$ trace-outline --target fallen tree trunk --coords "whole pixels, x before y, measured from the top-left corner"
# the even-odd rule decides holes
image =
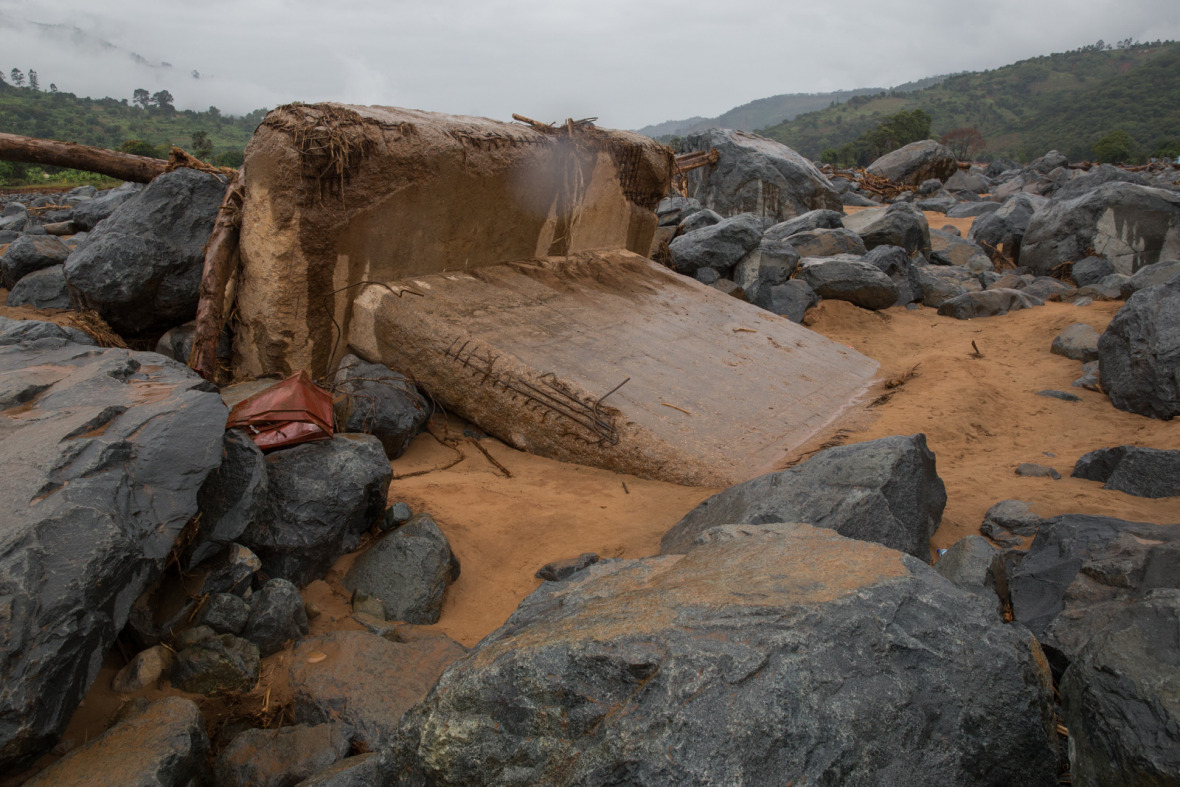
[[[116,152],[100,148],[71,143],[39,139],[0,132],[0,160],[64,167],[98,173],[126,181],[149,182],[166,170],[167,162],[148,157]]]
[[[245,182],[240,170],[227,190],[212,232],[206,245],[194,339],[188,365],[208,381],[219,383],[224,381],[226,370],[219,367],[217,353],[219,338],[225,323],[225,304],[228,285],[239,263],[239,242],[241,215]]]

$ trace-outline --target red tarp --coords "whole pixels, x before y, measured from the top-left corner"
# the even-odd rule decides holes
[[[333,411],[331,394],[313,383],[304,370],[242,401],[234,407],[229,416],[227,428],[243,428],[261,449],[270,450],[316,440],[332,438],[333,430]]]

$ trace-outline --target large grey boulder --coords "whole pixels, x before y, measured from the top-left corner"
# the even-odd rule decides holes
[[[35,340],[8,342],[4,322],[0,327],[0,480],[6,509],[0,527],[0,673],[5,679],[0,704],[0,770],[27,764],[52,746],[101,667],[102,657],[128,620],[131,604],[161,572],[182,527],[197,513],[197,492],[206,475],[217,465],[227,411],[218,396],[195,372],[157,355],[71,343],[69,330],[46,326]],[[37,336],[27,328],[21,336]]]
[[[688,554],[601,562],[560,583],[546,583],[522,602],[508,622],[447,670],[423,702],[406,714],[393,747],[394,769],[410,784],[460,785],[687,784],[763,785],[770,784],[1053,785],[1056,771],[1048,674],[1037,662],[1035,641],[1021,628],[1005,625],[979,599],[954,587],[921,562],[892,550],[799,523],[712,529]]]
[[[1115,406],[1120,409],[1160,419],[1169,419],[1180,413],[1180,275],[1166,284],[1143,289],[1131,296],[1110,322],[1098,342],[1101,384]]]
[[[1019,261],[1022,242],[1030,221],[1035,212],[1049,202],[1042,197],[1025,193],[1018,193],[1005,200],[999,209],[989,214],[981,216],[974,221],[967,237],[980,245],[990,258],[994,259],[996,251],[1000,251],[1013,261]]]
[[[117,208],[125,202],[140,193],[145,188],[143,184],[128,182],[116,188],[101,192],[88,199],[82,200],[74,206],[71,219],[80,231],[87,232],[95,228],[98,223],[112,215]]]
[[[70,247],[57,237],[46,235],[23,235],[11,243],[6,251],[0,258],[0,283],[6,288],[11,290],[17,282],[32,273],[52,266],[64,264],[71,251]]]
[[[1061,681],[1063,720],[1069,730],[1069,754],[1072,783],[1086,787],[1111,787],[1176,784],[1180,769],[1180,590],[1157,590],[1143,600],[1127,606],[1116,620],[1093,636],[1066,671]]]
[[[759,293],[758,301],[754,304],[773,313],[784,317],[796,323],[802,323],[807,311],[819,302],[819,297],[807,283],[797,278],[780,284],[773,285]]]
[[[93,787],[97,785],[119,785],[129,787],[185,787],[202,781],[207,772],[205,760],[209,745],[202,714],[194,701],[177,697],[166,697],[150,704],[141,711],[128,716],[99,736],[77,748],[26,782],[26,787]]]
[[[1076,323],[1066,328],[1054,338],[1051,345],[1050,352],[1067,358],[1085,363],[1099,359],[1098,342],[1100,335],[1096,329],[1086,323]]]
[[[777,223],[817,209],[842,210],[842,204],[834,187],[813,163],[786,146],[748,132],[725,129],[711,129],[686,138],[684,152],[718,149],[720,157],[716,164],[691,171],[688,175],[689,196],[697,198],[706,207],[726,216],[749,212]]]
[[[785,241],[773,240],[764,237],[758,245],[744,256],[734,269],[733,282],[744,290],[747,301],[766,309],[771,299],[769,291],[771,287],[787,282],[797,267],[800,255],[794,247]]]
[[[957,161],[950,149],[933,140],[920,140],[886,154],[872,162],[865,170],[870,174],[886,178],[899,184],[918,185],[927,179],[936,178],[944,182],[958,171]]]
[[[1054,200],[1032,216],[1022,242],[1020,264],[1037,274],[1046,275],[1063,263],[1076,261],[1093,252],[1109,260],[1118,272],[1128,275],[1147,265],[1180,257],[1180,192],[1112,181],[1073,199]]]
[[[1122,182],[1140,185],[1151,185],[1148,180],[1138,173],[1130,172],[1122,168],[1106,164],[1102,164],[1082,175],[1078,175],[1062,185],[1053,193],[1053,197],[1058,200],[1071,199],[1081,196],[1103,184],[1113,182]]]
[[[281,578],[272,578],[250,598],[250,614],[241,632],[241,637],[257,645],[262,658],[280,651],[287,642],[298,640],[308,634],[309,626],[303,600],[297,587],[289,581]]]
[[[1129,284],[1132,293],[1148,287],[1165,284],[1174,278],[1180,276],[1180,260],[1169,260],[1145,266],[1136,271],[1131,277]]]
[[[866,248],[870,250],[878,246],[887,245],[904,248],[909,255],[929,255],[931,251],[931,236],[927,219],[920,209],[913,205],[905,203],[895,203],[887,207],[868,209],[849,215],[845,220],[845,226],[860,235]]]
[[[362,750],[373,751],[389,746],[404,713],[421,700],[448,666],[466,653],[466,648],[446,637],[432,637],[410,642],[393,642],[371,633],[359,631],[338,631],[304,640],[294,648],[289,673],[296,720],[303,724],[343,723]]]
[[[946,179],[945,188],[953,192],[959,191],[974,194],[982,194],[990,191],[992,182],[981,172],[959,169]]]
[[[722,275],[731,270],[746,254],[759,245],[762,237],[763,221],[752,213],[743,213],[675,238],[669,245],[673,260],[672,268],[681,274],[694,276],[700,268],[710,268]]]
[[[16,320],[0,316],[0,347],[48,339],[54,340],[43,346],[56,347],[65,342],[86,345],[96,345],[95,340],[76,328],[58,325],[50,322],[31,320]]]
[[[27,274],[12,287],[6,302],[7,306],[18,306],[25,305],[40,309],[69,309],[70,302],[64,274],[64,265],[58,264]]]
[[[344,725],[337,723],[327,723],[316,725],[296,725],[274,729],[248,729],[236,735],[217,757],[213,770],[216,783],[220,785],[249,785],[253,787],[287,787],[315,774],[344,758],[350,747],[350,737]]]
[[[875,266],[889,277],[897,289],[897,297],[894,305],[905,305],[922,299],[923,285],[917,268],[903,248],[885,245],[876,247],[865,255],[864,261]]]
[[[335,392],[344,396],[338,407],[338,421],[343,431],[374,434],[381,442],[389,459],[399,458],[430,415],[431,407],[412,382],[404,375],[378,363],[370,363],[350,353],[341,360],[335,378]]]
[[[194,319],[204,258],[203,247],[210,235],[227,185],[220,177],[188,169],[178,169],[155,178],[142,192],[120,205],[112,215],[91,231],[85,241],[70,254],[64,271],[75,304],[96,310],[119,334],[136,335],[168,328]]]
[[[1088,453],[1078,459],[1071,476],[1101,482],[1107,488],[1142,497],[1155,498],[1180,496],[1180,450],[1166,450],[1130,445],[1099,449]]]
[[[870,262],[861,257],[848,254],[841,254],[835,256],[803,259],[795,274],[797,278],[805,282],[822,298],[848,301],[863,308],[876,310],[887,308],[897,302],[899,294],[898,288],[887,274]]]
[[[696,537],[709,528],[732,524],[761,524],[775,522],[803,522],[835,530],[844,536],[880,543],[929,562],[929,540],[938,526],[946,501],[945,486],[936,473],[935,456],[928,448],[923,434],[896,436],[826,449],[797,466],[743,482],[705,500],[665,533],[661,540],[661,554],[687,552]]]
[[[930,230],[931,251],[930,260],[932,264],[962,267],[975,274],[994,270],[994,264],[983,248],[974,242],[942,230]]]
[[[817,229],[800,231],[786,238],[785,242],[790,244],[797,250],[800,257],[824,257],[842,254],[864,255],[867,251],[863,241],[856,233],[843,227],[831,229]]]
[[[447,538],[428,514],[418,514],[403,525],[386,535],[357,558],[344,580],[345,588],[379,600],[383,604],[387,618],[417,624],[432,624],[438,622],[446,587],[458,578],[459,564],[452,552]]]
[[[975,292],[968,292],[944,301],[938,307],[938,314],[959,319],[969,319],[1002,315],[1009,312],[1044,305],[1044,301],[1020,290],[1004,288],[997,288]]]
[[[1125,613],[1129,604],[1157,588],[1180,588],[1180,524],[1160,525],[1130,522],[1108,517],[1072,514],[1045,519],[1025,556],[1008,578],[1015,619],[1029,628],[1041,643],[1058,673],[1063,670],[1092,635]]]
[[[800,215],[792,219],[773,225],[766,230],[764,237],[773,240],[783,240],[797,233],[818,229],[835,229],[843,227],[844,212],[828,209],[818,209]]]
[[[247,528],[239,541],[254,551],[262,561],[263,568],[270,577],[287,579],[300,587],[323,576],[337,557],[356,548],[363,533],[380,518],[385,508],[387,490],[392,477],[392,470],[379,439],[370,435],[337,433],[332,439],[305,443],[267,455],[267,499],[261,514]]]

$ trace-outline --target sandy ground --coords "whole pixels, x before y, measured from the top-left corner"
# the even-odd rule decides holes
[[[1056,303],[999,317],[962,321],[938,316],[933,309],[866,311],[843,302],[825,301],[807,316],[810,327],[881,362],[880,381],[862,406],[796,454],[827,444],[858,442],[896,434],[925,433],[947,491],[948,505],[931,547],[945,547],[978,530],[985,510],[1002,499],[1021,498],[1043,516],[1085,512],[1156,523],[1180,522],[1180,499],[1149,500],[1102,489],[1098,483],[1069,478],[1070,470],[1082,453],[1122,443],[1180,450],[1180,420],[1164,422],[1116,410],[1105,395],[1070,386],[1080,374],[1080,364],[1049,353],[1052,338],[1071,323],[1086,322],[1101,332],[1122,304],[1097,302],[1085,307]],[[684,487],[556,462],[516,451],[454,419],[435,418],[431,433],[419,434],[404,457],[395,461],[389,499],[432,514],[447,535],[462,564],[461,578],[449,589],[440,622],[432,628],[470,646],[503,623],[522,598],[540,584],[534,572],[547,562],[594,551],[604,557],[639,557],[656,553],[660,536],[715,489]],[[116,695],[108,685],[123,659],[113,651],[58,749],[63,752],[102,731],[120,705],[135,696],[156,697],[172,692],[164,684],[133,695]],[[213,718],[273,721],[290,702],[284,679],[290,651],[266,659],[261,687],[236,705],[195,697]],[[354,557],[340,559],[325,581],[311,584],[304,595],[321,613],[312,622],[312,633],[360,626],[349,617],[348,598],[339,581]],[[1015,476],[1015,468],[1024,461],[1052,465],[1063,475],[1060,481]],[[1075,392],[1082,400],[1073,404],[1035,394],[1044,388]],[[928,214],[933,228],[956,222],[965,236],[971,220],[947,221],[939,214]],[[0,307],[0,316],[45,318],[44,313]],[[476,446],[476,440],[501,466],[489,461]],[[885,381],[901,379],[905,383],[888,389]]]

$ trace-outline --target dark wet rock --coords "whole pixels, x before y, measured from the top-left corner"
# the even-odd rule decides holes
[[[1044,520],[1032,511],[1027,502],[1016,499],[1010,499],[995,503],[985,514],[983,523],[990,523],[1020,536],[1034,535],[1041,524]]]
[[[840,254],[863,255],[867,252],[865,246],[859,235],[850,230],[841,227],[833,229],[818,229],[801,231],[790,236],[785,241],[796,249],[800,257],[826,257]]]
[[[958,266],[975,273],[993,270],[994,266],[985,250],[972,241],[962,239],[958,234],[943,230],[930,230],[931,250],[930,260],[932,264]]]
[[[235,429],[225,432],[221,448],[221,462],[217,469],[208,476],[198,495],[201,518],[195,536],[184,552],[184,567],[188,570],[219,552],[242,535],[248,526],[260,516],[267,497],[268,484],[265,459],[261,451],[245,432]]]
[[[841,210],[841,203],[834,187],[812,162],[782,144],[747,132],[723,129],[712,129],[686,138],[684,152],[718,150],[721,157],[715,166],[700,168],[687,173],[689,196],[699,199],[703,205],[725,216],[734,216],[741,213],[753,213],[777,223],[817,209]]]
[[[918,208],[924,211],[932,212],[945,213],[958,204],[958,200],[953,196],[948,194],[944,194],[925,199],[919,200],[915,203]]]
[[[917,194],[924,196],[932,194],[941,190],[943,186],[943,181],[935,177],[922,181],[918,186]]]
[[[1048,276],[1037,276],[1023,288],[1026,293],[1044,301],[1057,300],[1076,295],[1077,289],[1058,279]]]
[[[1078,288],[1099,283],[1105,277],[1116,272],[1114,266],[1105,257],[1097,256],[1088,256],[1074,262],[1071,268],[1071,276]]]
[[[905,305],[922,299],[923,285],[917,268],[903,248],[892,246],[878,246],[864,256],[864,261],[873,265],[887,275],[897,288],[898,295],[894,305]]]
[[[886,154],[872,162],[865,170],[870,174],[886,178],[900,184],[917,185],[928,179],[933,178],[945,181],[957,172],[957,162],[950,149],[932,140],[924,140],[911,143],[899,149]]]
[[[158,340],[155,348],[156,352],[183,363],[187,364],[191,355],[196,329],[196,321],[194,320],[169,329]],[[225,329],[220,336],[216,349],[216,356],[225,363],[227,367],[232,365],[232,338],[229,331]]]
[[[70,753],[25,783],[29,787],[91,787],[98,784],[132,787],[182,787],[202,781],[206,771],[205,759],[209,744],[202,715],[197,705],[190,700],[177,697],[167,697],[151,704]]]
[[[290,668],[290,683],[294,698],[296,721],[305,724],[319,724],[332,721],[343,722],[350,729],[354,741],[364,750],[373,751],[389,745],[404,713],[422,699],[447,667],[466,653],[466,649],[444,636],[408,643],[395,643],[370,633],[358,631],[339,631],[303,640],[294,650]]]
[[[1157,590],[1143,600],[1126,606],[1117,618],[1087,641],[1061,680],[1063,720],[1069,730],[1069,752],[1072,782],[1079,785],[1154,785],[1173,784],[1180,773],[1180,590]]]
[[[771,240],[783,240],[797,233],[819,229],[835,229],[843,227],[844,212],[828,209],[820,209],[807,212],[787,221],[776,224],[768,228],[764,233],[764,237]]]
[[[787,318],[796,323],[802,323],[807,310],[816,305],[820,298],[807,283],[801,280],[795,279],[779,285],[773,285],[769,288],[765,297],[760,297],[760,306],[773,313]]]
[[[287,642],[300,639],[308,633],[308,621],[298,588],[288,580],[276,578],[270,580],[251,597],[249,616],[241,633],[242,637],[257,645],[261,656],[265,657],[281,650]]]
[[[1130,277],[1123,274],[1116,273],[1105,276],[1097,282],[1079,288],[1078,293],[1083,296],[1088,296],[1102,300],[1124,300],[1132,294]]]
[[[1068,157],[1056,150],[1051,150],[1044,155],[1033,160],[1029,165],[1029,169],[1039,173],[1046,174],[1058,168],[1067,166],[1069,162]]]
[[[423,513],[412,518],[405,524],[384,536],[357,558],[344,580],[345,587],[381,601],[387,618],[412,623],[431,624],[437,622],[447,586],[459,577],[459,564],[452,552],[448,540],[431,517]]]
[[[1081,398],[1075,394],[1063,391],[1051,389],[1036,391],[1036,395],[1057,399],[1068,402],[1076,402],[1081,401]]]
[[[341,760],[348,752],[351,741],[343,724],[326,723],[313,726],[297,725],[275,729],[252,729],[240,732],[218,756],[213,767],[214,777],[218,785],[250,785],[258,787],[290,787]]]
[[[380,527],[383,532],[391,530],[407,522],[413,515],[411,508],[405,501],[398,501],[389,506],[386,510],[381,520]]]
[[[954,587],[922,562],[885,548],[798,523],[715,528],[707,542],[682,555],[600,562],[563,583],[545,583],[522,603],[509,621],[446,672],[425,700],[405,715],[393,748],[394,768],[412,784],[995,784],[1055,784],[1049,678],[1027,631],[1003,624],[981,600]]]
[[[28,306],[39,309],[66,309],[71,307],[65,279],[63,265],[55,265],[28,274],[13,286],[6,300],[7,306]]]
[[[266,455],[268,483],[267,499],[262,514],[246,530],[239,541],[257,553],[269,577],[287,579],[300,587],[322,576],[338,556],[356,548],[363,533],[381,517],[392,470],[381,443],[371,435],[337,434],[332,439],[306,443]]]
[[[1113,318],[1099,340],[1101,384],[1116,408],[1156,418],[1169,419],[1180,413],[1180,277],[1166,284],[1146,288],[1134,294]]]
[[[699,534],[712,527],[731,524],[762,524],[774,522],[803,522],[835,530],[844,536],[879,543],[908,553],[924,561],[929,561],[929,540],[939,524],[946,501],[945,487],[935,471],[935,456],[928,448],[924,435],[896,436],[826,449],[793,468],[759,477],[731,487],[699,504],[661,538],[661,554],[686,552]]]
[[[337,420],[342,431],[373,434],[380,440],[389,459],[399,458],[430,415],[431,407],[412,382],[404,375],[381,364],[367,362],[354,355],[346,355],[341,361],[335,377],[336,392],[344,396],[337,409]]]
[[[1053,193],[1054,198],[1060,200],[1071,199],[1082,196],[1103,184],[1113,182],[1122,182],[1146,186],[1151,184],[1142,175],[1117,167],[1107,164],[1102,164],[1085,173],[1073,178],[1064,184]]]
[[[258,648],[252,643],[229,633],[205,638],[178,651],[171,672],[171,681],[175,687],[187,692],[208,695],[220,692],[245,692],[253,688],[258,681],[260,669],[260,657]]]
[[[857,207],[877,207],[881,204],[855,192],[849,191],[841,194],[840,198],[843,205]]]
[[[933,308],[937,308],[946,302],[964,294],[967,290],[961,282],[940,275],[942,268],[917,267],[917,274],[921,287],[921,300],[924,305]]]
[[[672,268],[682,274],[692,276],[701,268],[710,268],[722,275],[733,268],[746,254],[759,245],[762,237],[763,223],[759,217],[751,213],[744,213],[676,238],[668,245],[673,258]]]
[[[199,567],[201,576],[200,589],[201,594],[225,592],[241,596],[252,586],[255,575],[262,567],[261,560],[248,548],[240,544],[234,543]]]
[[[686,234],[702,228],[717,224],[724,220],[724,217],[712,210],[702,209],[691,213],[682,219],[678,225],[681,234]]]
[[[962,202],[945,212],[948,218],[958,218],[979,217],[991,214],[996,212],[1002,207],[1000,203],[985,201],[977,202]]]
[[[71,251],[70,247],[57,237],[24,235],[12,242],[5,253],[0,258],[0,280],[2,286],[11,290],[19,281],[33,272],[64,264]]]
[[[1050,352],[1078,361],[1086,362],[1098,360],[1098,346],[1099,332],[1089,325],[1084,323],[1075,323],[1065,329],[1053,339]]]
[[[968,292],[942,302],[938,308],[938,314],[959,319],[969,319],[1002,315],[1012,311],[1043,305],[1044,301],[1019,290],[999,288],[978,292]]]
[[[95,228],[100,221],[109,217],[123,203],[140,193],[144,188],[143,184],[127,182],[116,188],[99,193],[89,199],[80,202],[73,207],[72,220],[81,231],[89,231]]]
[[[184,168],[156,177],[141,193],[121,204],[110,217],[92,230],[84,243],[71,253],[64,272],[75,304],[94,309],[120,334],[137,335],[168,328],[195,318],[205,246],[227,186],[220,177]]]
[[[181,529],[197,512],[197,489],[216,464],[227,411],[216,394],[190,370],[152,354],[68,342],[73,331],[46,324],[1,322],[0,330],[0,440],[0,464],[6,510],[0,534],[0,675],[5,675],[0,710],[0,769],[18,768],[51,748],[101,667],[101,658],[128,621],[131,604],[160,573]]]
[[[1093,634],[1125,613],[1130,603],[1157,588],[1180,588],[1180,524],[1160,525],[1130,522],[1107,517],[1072,514],[1046,519],[1023,560],[1009,577],[1014,614],[1040,640],[1056,670],[1060,673]]]
[[[1050,478],[1053,480],[1060,480],[1060,474],[1054,467],[1036,463],[1021,463],[1016,467],[1015,474],[1022,477],[1037,477]]]
[[[1180,194],[1157,188],[1116,182],[1106,184],[1077,198],[1053,201],[1033,215],[1023,241],[1019,263],[1034,273],[1046,275],[1062,263],[1076,261],[1094,252],[1108,259],[1118,272],[1129,275],[1142,267],[1175,257],[1180,250]]]
[[[742,258],[734,269],[734,283],[744,291],[749,302],[764,307],[769,298],[768,288],[787,282],[795,270],[800,256],[797,250],[787,242],[764,239]]]
[[[711,286],[721,279],[720,275],[715,269],[706,267],[698,269],[694,275],[695,279],[705,285]]]
[[[388,774],[386,759],[383,753],[371,752],[345,758],[299,783],[297,787],[381,787],[394,784],[393,776]]]
[[[995,258],[997,249],[1012,260],[1020,260],[1021,246],[1024,240],[1024,235],[1035,212],[1049,202],[1046,198],[1022,193],[1008,197],[997,211],[979,217],[972,223],[968,237],[979,245],[989,257]]]
[[[241,634],[251,614],[251,606],[239,596],[229,593],[214,593],[207,598],[200,610],[197,622],[210,628],[217,633]]]
[[[1168,450],[1129,445],[1124,445],[1090,452],[1080,458],[1073,469],[1072,476],[1105,483],[1104,487],[1140,497],[1155,498],[1180,496],[1180,450]]]
[[[859,234],[868,250],[884,245],[903,247],[911,257],[918,254],[929,255],[931,248],[931,237],[928,222],[922,211],[915,206],[899,203],[885,208],[869,209],[846,216],[845,227]]]
[[[539,569],[536,573],[536,577],[548,581],[561,581],[567,579],[574,574],[598,562],[601,558],[595,553],[583,553],[577,557],[549,563]]]
[[[898,288],[889,277],[875,265],[858,256],[843,254],[830,257],[806,258],[802,260],[795,276],[810,286],[820,297],[847,301],[866,309],[883,309],[893,305],[898,301],[899,293]]]

